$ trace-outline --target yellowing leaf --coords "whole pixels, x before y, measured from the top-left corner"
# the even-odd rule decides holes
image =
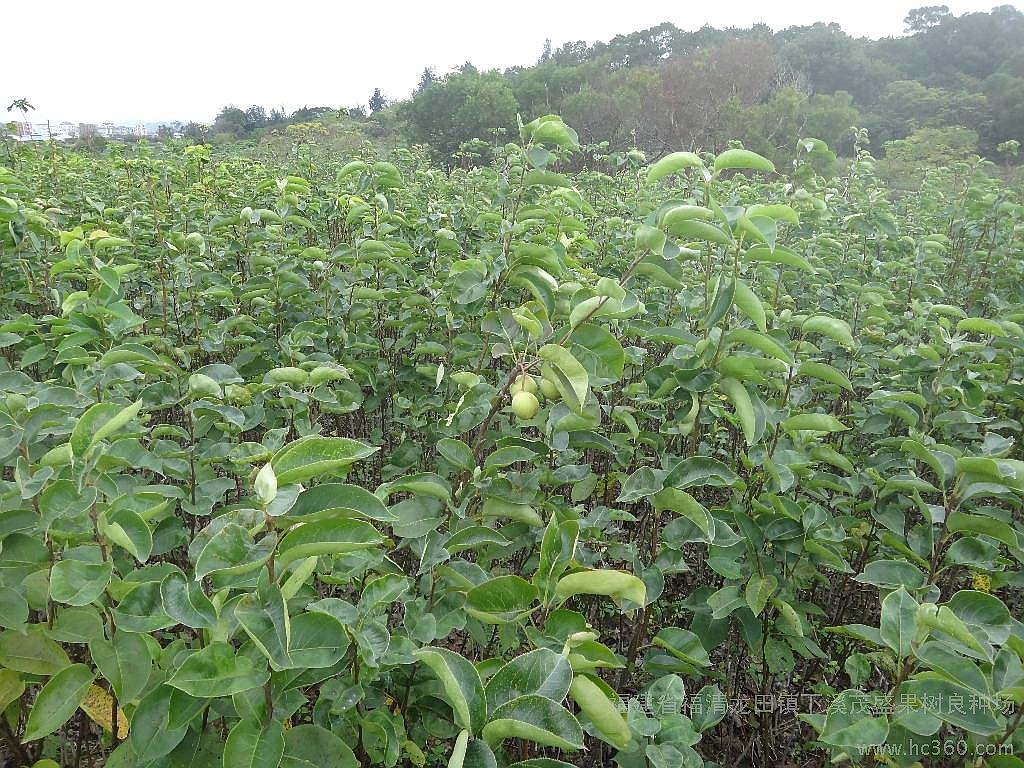
[[[108,692],[99,686],[93,684],[88,690],[85,697],[79,706],[92,720],[108,732],[112,732],[112,715],[113,699]],[[118,707],[117,714],[117,732],[120,739],[128,733],[129,723],[122,710]]]

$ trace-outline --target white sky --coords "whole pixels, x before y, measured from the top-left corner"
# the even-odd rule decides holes
[[[852,35],[876,37],[902,34],[902,20],[910,8],[946,2],[954,13],[990,10],[999,0],[863,0],[842,2],[815,0],[696,2],[692,0],[637,0],[633,2],[524,0],[497,3],[444,0],[412,2],[345,2],[337,0],[173,0],[164,3],[151,0],[48,0],[3,2],[1,44],[5,66],[0,82],[0,119],[21,117],[4,111],[13,98],[26,97],[37,107],[28,119],[97,122],[196,120],[210,122],[222,105],[284,107],[288,112],[303,106],[364,105],[376,86],[391,100],[409,95],[426,65],[443,73],[468,60],[481,69],[533,64],[547,37],[555,49],[564,42],[584,39],[590,43],[669,21],[691,31],[707,24],[719,27],[765,23],[777,30],[794,25],[836,21]]]

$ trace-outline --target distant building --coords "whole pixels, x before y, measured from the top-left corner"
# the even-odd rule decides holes
[[[15,123],[15,139],[19,141],[42,141],[49,138],[48,123],[33,123],[26,121],[20,121]]]
[[[97,123],[73,123],[69,121],[32,123],[27,121],[14,121],[14,138],[18,141],[44,141],[52,139],[58,141],[72,140],[80,138],[89,139],[98,136],[110,139],[144,138],[151,135],[147,125],[141,122],[133,124],[116,124],[112,122]]]

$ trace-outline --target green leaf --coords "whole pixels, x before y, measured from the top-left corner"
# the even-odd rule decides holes
[[[575,675],[569,689],[569,694],[579,707],[582,712],[593,724],[602,738],[620,750],[625,749],[632,740],[632,731],[620,711],[621,702],[614,693],[587,675]],[[607,693],[611,692],[612,698]]]
[[[656,493],[664,487],[664,472],[658,472],[648,467],[640,467],[622,482],[620,493],[617,502],[633,503]]]
[[[300,614],[290,619],[290,636],[289,653],[293,667],[300,669],[320,669],[330,667],[339,662],[349,647],[350,641],[344,626],[334,617],[324,612],[309,612]]]
[[[518,656],[501,667],[487,682],[485,689],[488,711],[492,711],[515,698],[521,695],[533,694],[546,697],[554,701],[561,701],[567,694],[573,675],[568,659],[564,656],[546,648],[539,648]]]
[[[813,275],[815,271],[814,267],[805,259],[783,247],[777,246],[773,249],[766,245],[757,245],[744,252],[744,259],[751,262],[775,264],[801,270]]]
[[[635,237],[636,247],[640,250],[646,250],[658,255],[662,255],[666,241],[666,236],[664,232],[659,229],[646,224],[641,224],[637,229]]]
[[[806,361],[801,363],[797,371],[798,375],[812,377],[830,383],[848,391],[853,392],[853,387],[849,379],[843,374],[832,366],[824,363],[813,361]]]
[[[171,752],[184,738],[188,723],[171,725],[171,717],[173,709],[172,700],[183,694],[166,685],[158,685],[145,696],[132,714],[129,733],[129,742],[134,753],[154,760]]]
[[[969,688],[951,681],[931,677],[906,681],[898,691],[898,701],[909,701],[917,704],[926,712],[943,721],[976,735],[990,736],[1000,732],[1002,728],[998,719],[999,705],[995,698],[988,699],[977,694]]]
[[[85,696],[96,676],[86,664],[74,664],[63,669],[51,678],[40,690],[33,704],[27,720],[24,741],[33,741],[53,732],[65,724],[72,716]]]
[[[735,282],[731,279],[720,280],[718,286],[716,293],[708,309],[702,324],[704,328],[709,328],[715,325],[724,317],[731,307],[735,293]]]
[[[435,674],[441,682],[454,713],[456,725],[475,734],[482,727],[487,715],[487,709],[485,692],[479,673],[471,662],[455,652],[439,647],[425,647],[416,650],[413,654],[416,659],[426,664]]]
[[[233,647],[226,642],[213,642],[203,648],[190,654],[172,676],[167,680],[167,684],[197,698],[212,698],[232,695],[261,686],[269,679],[269,671],[256,667],[250,658],[237,655]]]
[[[534,120],[522,127],[521,135],[532,142],[540,144],[550,144],[565,148],[574,148],[578,146],[578,136],[575,131],[564,123],[561,118],[555,115],[545,115]]]
[[[800,224],[799,216],[795,210],[790,206],[785,204],[755,204],[748,207],[747,211],[747,215],[752,217],[757,216],[761,216],[786,222],[795,226]]]
[[[376,494],[381,498],[387,499],[392,495],[398,493],[407,493],[416,496],[428,496],[446,502],[451,501],[451,487],[447,480],[434,473],[419,473],[389,482],[378,487]]]
[[[104,592],[113,572],[113,565],[109,561],[99,562],[90,562],[67,559],[62,559],[52,566],[49,586],[51,598],[56,602],[75,606],[86,606],[98,599]]]
[[[723,719],[729,710],[729,703],[727,698],[716,685],[706,685],[694,696],[690,706],[690,715],[694,728],[699,732],[707,731]]]
[[[708,510],[689,494],[684,491],[674,488],[665,488],[652,496],[652,502],[655,509],[659,511],[667,509],[686,518],[699,528],[709,543],[714,540],[714,520]]]
[[[0,586],[0,626],[12,629],[22,629],[29,618],[29,606],[22,590],[6,586]]]
[[[351,518],[321,520],[296,526],[284,536],[278,548],[277,562],[283,567],[296,560],[316,555],[339,555],[357,550],[371,548],[383,542],[384,538],[376,528],[366,521]]]
[[[399,599],[409,590],[409,582],[405,577],[394,573],[390,573],[370,580],[364,583],[357,607],[359,613],[364,616],[373,613],[378,607],[382,607]]]
[[[1004,337],[1008,335],[999,323],[990,319],[975,317],[968,317],[958,320],[956,328],[958,332],[967,332],[996,337]]]
[[[609,331],[599,326],[590,324],[583,324],[576,327],[569,341],[569,350],[585,369],[589,377],[588,386],[603,387],[620,380],[624,372],[625,355],[622,345]]]
[[[755,616],[759,616],[767,604],[768,600],[778,587],[778,582],[776,577],[770,574],[762,576],[754,573],[748,581],[745,590],[745,601]]]
[[[352,750],[341,738],[325,728],[311,724],[301,724],[285,731],[285,751],[280,768],[359,768],[359,764]]]
[[[855,577],[856,581],[880,587],[896,589],[903,584],[911,589],[919,588],[925,584],[925,577],[923,573],[911,564],[901,560],[875,560],[867,564],[862,573]]]
[[[749,318],[756,328],[762,333],[766,333],[767,329],[764,306],[760,299],[749,285],[741,279],[737,278],[734,281],[734,295],[733,300],[738,309]]]
[[[716,591],[706,599],[707,606],[712,610],[712,618],[717,620],[729,617],[737,610],[748,604],[744,596],[740,596],[739,585],[727,585]]]
[[[674,487],[681,490],[698,486],[731,487],[739,481],[738,475],[721,461],[705,456],[691,456],[675,464],[664,480],[664,485]]]
[[[917,628],[917,619],[919,607],[917,601],[902,587],[889,593],[881,603],[880,634],[885,643],[902,659],[910,655],[912,648],[911,644]]]
[[[626,666],[615,653],[605,645],[593,640],[582,640],[578,644],[574,644],[568,657],[571,666],[574,672],[585,672],[602,668],[609,669],[621,669]]]
[[[675,205],[671,207],[662,214],[659,224],[664,228],[670,231],[677,225],[684,221],[697,220],[705,220],[715,218],[715,212],[709,208],[696,205],[684,204],[682,205]]]
[[[69,666],[71,662],[61,646],[43,634],[43,627],[33,624],[26,633],[10,630],[0,633],[0,666],[16,671],[35,675],[52,676]]]
[[[734,407],[737,419],[740,423],[744,436],[748,446],[753,445],[755,439],[756,419],[750,395],[744,386],[738,381],[734,379],[724,379],[719,382],[718,386],[727,396]]]
[[[125,426],[137,416],[142,407],[142,401],[140,400],[128,406],[111,403],[97,403],[86,410],[78,420],[72,432],[69,442],[74,455],[78,457],[83,456],[100,441]]]
[[[772,604],[778,612],[781,619],[788,628],[790,633],[798,637],[804,637],[804,631],[803,624],[797,611],[787,602],[778,598],[772,598]]]
[[[505,518],[524,523],[532,527],[544,527],[544,521],[534,509],[529,504],[516,504],[494,498],[486,498],[482,504],[481,513],[484,518]]]
[[[244,630],[259,650],[270,662],[272,668],[276,671],[292,667],[292,660],[289,654],[291,631],[289,614],[286,602],[277,586],[263,583],[257,592],[243,595],[235,607],[234,614]]]
[[[819,738],[822,742],[835,747],[865,750],[869,747],[884,744],[889,732],[889,724],[885,716],[873,716],[869,713],[874,709],[885,705],[885,697],[881,695],[874,695],[851,689],[840,694],[833,700],[825,714],[824,723]]]
[[[781,427],[789,433],[801,431],[830,432],[844,431],[848,428],[831,415],[818,413],[805,413],[792,416],[781,422]]]
[[[782,362],[789,363],[793,360],[789,351],[769,335],[743,328],[736,328],[729,331],[727,335],[727,340],[730,344],[741,343],[751,347]]]
[[[729,169],[745,169],[766,172],[774,172],[775,168],[771,161],[756,153],[745,149],[729,149],[716,156],[713,167],[716,174]]]
[[[523,186],[544,186],[556,188],[563,187],[572,187],[571,182],[564,175],[550,171],[535,168],[527,172],[523,179]]]
[[[443,438],[437,442],[437,451],[443,458],[459,468],[472,470],[475,465],[472,449],[462,441],[449,438]]]
[[[279,450],[270,461],[276,476],[278,486],[303,482],[318,475],[331,474],[348,467],[357,461],[376,453],[379,449],[349,438],[333,437],[324,437],[311,435],[289,443]]]
[[[778,233],[777,223],[773,219],[763,216],[740,216],[735,226],[737,234],[745,235],[749,241],[766,244],[770,249],[774,251]]]
[[[643,702],[646,706],[646,710],[658,718],[670,717],[681,713],[686,703],[686,687],[681,677],[675,674],[666,674],[655,680],[648,689],[643,698]],[[699,704],[695,699],[694,704]]]
[[[0,669],[0,710],[6,710],[11,703],[22,696],[26,688],[25,683],[18,672],[8,669]]]
[[[153,544],[152,533],[147,523],[138,513],[126,508],[112,510],[106,510],[99,518],[97,525],[100,534],[112,544],[122,547],[137,560],[144,561],[149,558]]]
[[[458,736],[447,764],[449,768],[463,768],[469,741],[471,733],[467,730],[463,729]]]
[[[685,629],[674,627],[667,627],[660,630],[651,641],[653,645],[665,649],[676,658],[698,669],[710,667],[710,659],[699,637],[695,633]]]
[[[506,575],[490,579],[469,590],[466,595],[466,612],[475,618],[487,624],[502,624],[517,621],[539,606],[535,604],[539,593],[538,587],[516,575]]]
[[[553,515],[546,528],[542,540],[537,568],[532,578],[532,583],[538,587],[540,600],[547,603],[553,594],[558,579],[564,572],[574,557],[579,533],[579,523],[574,520],[561,522]],[[450,544],[446,546],[450,549]]]
[[[824,462],[841,469],[850,474],[854,474],[856,470],[854,466],[850,460],[830,446],[820,444],[810,448],[810,456],[817,461]]]
[[[147,639],[138,633],[118,631],[114,633],[111,641],[101,637],[93,639],[89,644],[89,653],[100,674],[110,683],[119,701],[124,704],[132,702],[142,693],[150,677],[153,663]]]
[[[666,215],[662,225],[669,233],[678,238],[687,242],[694,241],[703,241],[724,246],[730,246],[733,242],[732,235],[714,224],[695,218],[684,218]]]
[[[855,345],[850,325],[846,321],[825,315],[814,315],[806,319],[802,325],[803,334],[817,333],[825,336],[848,348],[852,349]]]
[[[548,271],[534,264],[519,264],[514,267],[509,275],[508,281],[510,285],[521,286],[531,293],[537,301],[541,302],[548,313],[553,312],[555,304],[555,296],[554,292],[557,286],[557,281]],[[484,284],[475,283],[476,287]]]
[[[307,582],[318,567],[319,560],[319,556],[311,556],[304,559],[293,568],[285,581],[281,586],[283,596],[287,600],[292,599]]]
[[[295,503],[287,513],[286,521],[312,522],[322,519],[358,516],[377,521],[394,521],[396,517],[381,500],[378,496],[359,486],[339,483],[322,483],[304,490],[299,495]],[[438,442],[438,450],[445,456],[442,444],[458,444],[469,450],[468,446],[456,440],[444,439]]]
[[[74,483],[66,479],[61,479],[50,483],[41,493],[38,498],[44,521],[48,525],[59,518],[76,516],[86,514],[88,510],[97,499],[97,492],[95,488],[85,488],[80,492]],[[68,456],[68,464],[71,456]]]
[[[546,344],[538,350],[539,357],[547,363],[546,371],[550,372],[552,380],[562,397],[576,413],[582,413],[583,404],[586,400],[589,392],[589,375],[581,363],[564,347],[554,344]]]
[[[285,735],[281,722],[273,720],[266,724],[243,719],[232,728],[224,744],[223,761],[224,768],[276,768],[280,765],[285,749]]]
[[[918,623],[932,630],[936,630],[950,636],[961,644],[960,652],[988,661],[991,657],[991,650],[982,644],[963,621],[945,605],[939,606],[925,602],[919,606]]]
[[[509,738],[522,738],[542,745],[573,752],[583,747],[583,732],[578,722],[569,711],[555,701],[539,695],[526,695],[514,699],[497,708],[491,715],[489,722],[483,727],[482,736],[489,745],[494,746]]]
[[[989,694],[992,686],[978,664],[951,649],[943,641],[926,641],[918,644],[913,649],[914,657],[925,665],[922,669],[929,668],[945,677],[965,685],[983,696]]]
[[[118,628],[126,631],[148,633],[173,625],[174,621],[163,612],[159,582],[144,582],[133,587],[110,612]]]
[[[277,542],[275,535],[266,536],[258,542],[254,542],[252,537],[244,527],[235,523],[228,523],[215,533],[203,548],[196,561],[194,577],[197,581],[215,573],[238,575],[250,572],[263,566],[273,553]]]
[[[697,754],[689,747],[682,743],[649,743],[642,752],[653,768],[677,768],[678,766],[698,764],[693,756]],[[680,727],[685,729],[685,723]]]
[[[1006,642],[1010,634],[1013,623],[1009,609],[999,598],[991,594],[975,590],[960,590],[949,600],[947,607],[955,615],[975,634],[993,644],[1001,645]]]
[[[647,172],[647,183],[654,183],[667,176],[687,168],[703,168],[704,164],[700,157],[693,152],[681,151],[668,154],[650,166]]]
[[[1012,527],[1006,522],[987,516],[970,514],[956,510],[947,517],[946,527],[950,532],[978,534],[990,537],[1006,545],[1011,548],[1011,553],[1018,548],[1018,539]]]
[[[555,596],[562,602],[573,596],[581,594],[609,596],[623,610],[629,603],[642,608],[646,603],[646,587],[643,581],[632,574],[621,571],[605,569],[594,569],[575,572],[562,577],[556,585]]]
[[[210,629],[216,624],[217,616],[215,608],[198,583],[187,580],[183,574],[175,572],[165,577],[160,586],[161,600],[165,612],[177,622],[194,629]]]

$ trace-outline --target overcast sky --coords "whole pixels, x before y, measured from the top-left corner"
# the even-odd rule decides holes
[[[534,63],[548,37],[556,48],[564,42],[584,39],[590,43],[669,21],[684,29],[748,25],[762,21],[776,30],[817,21],[837,22],[852,35],[876,37],[902,34],[902,20],[909,9],[940,0],[867,0],[836,2],[808,0],[697,2],[690,0],[636,0],[632,2],[576,2],[572,0],[520,0],[510,3],[451,0],[358,3],[335,0],[172,0],[168,2],[140,0],[16,0],[4,2],[2,42],[5,64],[0,83],[0,118],[13,98],[26,97],[37,107],[30,119],[99,122],[197,120],[209,123],[224,104],[277,106],[289,111],[304,106],[365,104],[376,86],[391,100],[408,96],[426,65],[444,72],[469,60],[482,70]],[[996,0],[947,2],[954,13],[990,10]]]

